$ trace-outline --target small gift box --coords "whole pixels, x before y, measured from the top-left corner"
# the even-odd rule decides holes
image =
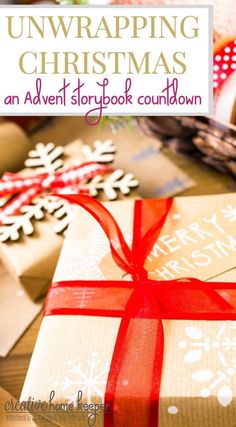
[[[26,156],[31,147],[31,142],[30,140],[21,128],[14,123],[9,122],[7,123],[0,123],[0,178],[6,169],[7,170],[12,172],[20,169],[23,167]]]
[[[43,129],[34,137],[34,141],[50,141],[53,136],[57,140],[63,141],[71,137],[71,141],[78,132],[83,138],[67,145],[64,149],[51,143],[36,144],[25,163],[28,169],[19,174],[26,178],[22,183],[18,176],[5,174],[0,182],[0,243],[0,249],[4,262],[14,277],[24,285],[31,298],[36,299],[42,295],[51,281],[63,240],[63,233],[69,223],[70,210],[65,201],[57,201],[53,198],[42,198],[39,190],[38,183],[43,187],[49,185],[49,192],[72,192],[85,191],[102,201],[129,198],[133,197],[137,194],[135,190],[139,182],[138,193],[141,197],[165,197],[172,196],[193,186],[194,182],[162,153],[159,142],[142,134],[136,127],[120,128],[114,133],[107,127],[96,129],[83,125],[82,121],[74,122],[64,117],[61,121],[52,121],[49,127]],[[86,175],[86,179],[73,184],[73,180],[80,179],[87,170],[88,163],[94,167],[90,172],[92,176]],[[9,187],[12,194],[16,189],[16,195],[9,201],[7,196],[1,200],[1,196],[9,192]],[[21,185],[21,192],[17,186]],[[149,169],[149,174],[144,173]]]
[[[32,302],[22,287],[18,282],[13,280],[12,276],[8,272],[0,260],[0,299],[1,303],[0,318],[0,357],[5,357],[9,352],[42,309],[43,303],[42,302]]]
[[[46,419],[49,425],[64,426],[131,427],[168,427],[172,426],[197,427],[226,427],[233,425],[236,415],[235,393],[236,381],[236,368],[235,361],[236,295],[235,284],[226,282],[234,277],[236,242],[231,224],[236,220],[235,211],[236,195],[229,195],[170,199],[126,201],[103,205],[85,195],[67,197],[70,201],[80,205],[76,210],[65,241],[52,286],[48,294],[42,325],[21,396],[21,402],[26,405],[30,398],[45,405],[31,405],[30,410],[39,424]],[[202,282],[197,278],[214,279],[214,282]]]
[[[0,251],[3,262],[16,279],[20,281],[32,299],[38,299],[45,291],[52,278],[63,241],[63,235],[69,223],[70,207],[66,202],[50,197],[45,197],[45,191],[56,193],[77,192],[85,192],[94,197],[99,197],[103,200],[112,200],[118,198],[126,197],[132,190],[138,186],[138,182],[131,173],[125,173],[122,169],[114,170],[105,163],[112,163],[116,149],[112,140],[96,141],[94,147],[86,146],[80,139],[68,145],[64,149],[51,143],[45,144],[37,144],[35,149],[31,151],[25,164],[28,168],[17,175],[6,173],[0,181]]]

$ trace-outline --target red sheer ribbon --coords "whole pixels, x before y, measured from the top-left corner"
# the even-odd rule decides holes
[[[45,315],[52,315],[75,314],[96,316],[117,317],[121,319],[109,371],[105,395],[105,403],[109,405],[109,410],[104,415],[104,427],[124,427],[128,423],[134,427],[158,427],[158,412],[163,361],[164,341],[163,319],[216,320],[236,320],[236,309],[227,302],[218,293],[223,290],[235,289],[235,284],[212,283],[205,283],[192,279],[164,282],[149,280],[144,265],[146,259],[159,235],[172,204],[171,199],[151,200],[138,200],[134,202],[134,224],[132,249],[128,246],[116,221],[106,208],[97,201],[87,196],[81,195],[64,196],[70,202],[78,204],[87,210],[100,224],[109,240],[112,256],[119,267],[126,273],[132,275],[133,281],[69,281],[53,283],[47,297]]]

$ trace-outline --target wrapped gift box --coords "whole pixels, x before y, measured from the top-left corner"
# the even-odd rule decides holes
[[[1,160],[0,165],[0,178],[6,170],[12,172],[17,171],[23,167],[26,156],[31,147],[31,142],[30,140],[21,128],[14,123],[9,122],[5,123],[0,123],[0,156]]]
[[[0,356],[5,357],[16,343],[21,336],[33,321],[35,317],[39,314],[42,308],[43,304],[42,302],[32,302],[21,285],[12,278],[0,261],[0,298],[1,302],[0,321]]]
[[[95,143],[108,143],[108,149],[103,153],[101,149],[100,162],[114,159],[111,165],[115,170],[122,169],[127,172],[125,176],[130,179],[133,175],[140,184],[137,191],[131,187],[130,197],[135,197],[137,193],[143,197],[166,196],[176,194],[194,186],[194,181],[170,161],[161,151],[160,143],[153,139],[145,136],[139,131],[133,128],[119,130],[114,134],[108,129],[91,130],[84,126],[78,128],[83,137],[83,141],[77,140],[65,146],[64,151],[65,166],[69,166],[90,160],[97,160],[93,156]],[[58,221],[55,217],[56,211],[54,216],[45,212],[45,219],[40,221],[34,221],[35,230],[31,237],[21,234],[20,241],[0,243],[0,251],[3,261],[11,273],[25,288],[31,298],[35,300],[45,292],[53,276],[63,240],[63,235],[54,233],[54,228],[57,227]],[[65,132],[64,129],[57,129],[52,122],[49,128],[40,132],[36,140],[50,141],[54,135],[55,140],[59,139],[61,133]],[[123,195],[115,183],[113,191],[111,182],[106,185],[107,194],[113,192],[118,199],[127,198],[128,195]],[[109,195],[104,196],[102,186],[98,181],[99,200],[106,200]],[[23,174],[32,176],[35,172],[28,169]],[[68,128],[72,124],[64,123],[63,128]],[[148,176],[143,172],[148,169],[150,173]],[[108,173],[103,177],[108,179]],[[63,218],[59,223],[63,224]]]
[[[52,215],[46,214],[45,219],[37,222],[33,236],[27,236],[21,233],[20,240],[3,242],[0,243],[0,251],[3,262],[16,281],[18,280],[24,287],[30,297],[34,300],[42,296],[51,280],[57,261],[63,241],[63,236],[54,232],[56,220]],[[65,151],[65,156],[69,162],[80,155],[80,151],[82,142],[78,141],[69,145]],[[35,172],[31,170],[24,170],[22,174],[32,176]]]
[[[20,230],[19,239],[15,241],[13,236],[6,241],[1,241],[2,234],[0,237],[0,251],[3,262],[9,271],[14,277],[14,279],[20,281],[31,298],[35,300],[44,294],[50,282],[51,282],[63,241],[63,229],[64,221],[68,225],[68,217],[67,213],[60,215],[59,213],[61,206],[57,204],[56,200],[51,200],[49,204],[39,208],[46,214],[38,217],[41,220],[36,221],[37,213],[32,220],[33,233],[27,235]],[[64,154],[65,167],[82,164],[88,161],[83,152],[84,143],[80,140],[76,140],[65,147]],[[25,176],[33,176],[36,172],[30,168],[21,172],[20,175]],[[104,198],[104,191],[101,195],[98,189],[100,198]],[[121,194],[118,198],[126,197]]]
[[[215,278],[223,272],[230,271],[233,275],[236,264],[235,260],[236,244],[236,231],[233,226],[236,221],[236,194],[230,194],[184,197],[175,198],[173,205],[165,223],[158,241],[154,246],[147,260],[145,265],[149,272],[149,278],[156,280],[171,280],[183,277],[195,277],[203,281]],[[96,222],[93,217],[79,207],[75,207],[72,223],[62,250],[62,254],[56,270],[55,280],[62,280],[63,276],[68,280],[117,280],[122,278],[123,272],[115,265],[110,252],[109,244],[101,228]],[[132,241],[133,219],[133,207],[134,201],[126,201],[105,204],[117,220],[128,242]],[[231,280],[236,280],[236,274]],[[83,223],[83,227],[78,226]]]
[[[110,118],[104,126],[95,127],[87,126],[83,118],[71,117],[67,116],[54,118],[48,127],[38,131],[33,137],[33,142],[41,141],[45,142],[55,140],[61,144],[74,139],[79,135],[82,139],[84,143],[89,145],[92,149],[96,140],[103,141],[112,140],[117,150],[112,165],[116,169],[122,169],[132,173],[139,182],[138,193],[142,198],[172,197],[190,189],[196,185],[192,177],[174,163],[163,152],[162,142],[157,137],[157,132],[154,138],[146,135],[139,127],[136,120],[126,122],[122,117],[114,118]],[[149,173],[145,173],[148,169]]]
[[[110,310],[125,302],[118,290],[109,291],[110,280],[121,281],[124,274],[115,264],[111,257],[109,244],[102,230],[93,217],[79,207],[75,207],[68,234],[65,240],[53,282],[80,280],[88,281],[88,288],[75,288],[71,285],[74,311],[53,311],[54,300],[59,301],[66,307],[70,305],[67,287],[53,285],[48,296],[46,315],[50,309],[52,314],[44,317],[21,396],[21,402],[27,401],[30,395],[36,400],[48,402],[53,393],[51,403],[61,405],[76,402],[78,391],[82,392],[81,401],[85,404],[103,404],[110,366],[114,356],[113,352],[121,322],[120,317],[90,315],[82,310],[92,302],[97,306],[110,300]],[[234,425],[236,414],[235,388],[236,384],[236,342],[235,338],[236,320],[226,320],[163,320],[165,341],[160,393],[158,422],[149,425],[147,384],[150,380],[150,363],[149,356],[153,350],[153,319],[142,317],[138,320],[138,350],[136,351],[132,335],[127,339],[131,344],[133,360],[129,361],[129,355],[123,358],[124,366],[127,362],[134,379],[140,369],[144,375],[131,391],[125,374],[118,383],[119,395],[114,408],[116,421],[114,425],[141,427],[156,425],[160,427],[228,427]],[[180,198],[174,200],[157,241],[150,253],[145,265],[150,277],[156,280],[173,279],[180,277],[191,277],[218,282],[233,282],[236,276],[235,271],[236,232],[232,226],[236,220],[236,194],[215,196]],[[39,415],[59,426],[68,427],[93,425],[104,427],[104,408],[94,420],[87,406],[87,412],[75,411],[74,416],[66,410],[53,413],[47,410]],[[134,201],[124,201],[105,204],[119,224],[126,241],[130,243],[133,235]],[[225,303],[235,306],[236,302],[234,286],[226,284],[218,294]],[[127,411],[119,417],[120,404]],[[91,285],[92,281],[97,281],[97,289]],[[203,290],[208,284],[202,282]],[[34,414],[37,420],[37,409]],[[101,290],[105,285],[105,293]]]

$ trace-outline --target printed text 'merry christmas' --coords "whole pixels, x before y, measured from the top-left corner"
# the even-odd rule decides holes
[[[198,221],[181,228],[176,227],[168,234],[161,235],[155,244],[150,254],[146,263],[146,267],[150,273],[150,278],[165,280],[171,280],[178,277],[185,277],[190,276],[198,277],[198,273],[200,274],[199,278],[203,277],[208,278],[207,268],[213,265],[217,267],[220,259],[222,271],[224,271],[224,260],[232,257],[232,263],[231,267],[227,263],[225,269],[230,268],[234,267],[236,263],[233,259],[235,258],[236,248],[236,232],[223,215],[215,213],[208,217],[205,217]],[[228,221],[232,221],[231,216]]]

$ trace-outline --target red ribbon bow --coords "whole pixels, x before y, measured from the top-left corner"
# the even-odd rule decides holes
[[[164,348],[164,338],[163,319],[216,320],[236,320],[236,309],[223,299],[218,292],[227,289],[235,289],[235,284],[211,283],[205,283],[195,279],[184,279],[175,281],[163,282],[149,280],[144,265],[146,259],[160,233],[172,204],[172,199],[146,200],[138,200],[134,202],[134,224],[132,249],[128,246],[116,221],[106,208],[96,200],[84,195],[69,195],[63,197],[73,203],[78,204],[87,210],[99,223],[108,237],[112,254],[115,261],[120,268],[132,276],[133,281],[68,281],[53,283],[48,294],[44,315],[58,315],[75,314],[95,316],[117,317],[121,319],[110,367],[105,394],[105,404],[109,405],[109,410],[104,415],[104,427],[123,427],[130,424],[132,419],[132,427],[157,427]],[[86,296],[81,307],[74,295],[81,289]]]
[[[6,216],[15,215],[20,212],[22,207],[31,203],[34,198],[46,190],[55,191],[53,192],[59,194],[69,186],[70,187],[85,181],[101,174],[111,171],[110,167],[98,164],[95,162],[89,162],[78,165],[69,167],[65,169],[51,173],[36,174],[32,176],[23,177],[16,174],[9,173],[5,173],[2,179],[0,179],[0,197],[7,197],[16,195],[5,207],[0,210],[0,225]],[[86,190],[76,188],[76,193],[87,193]]]

